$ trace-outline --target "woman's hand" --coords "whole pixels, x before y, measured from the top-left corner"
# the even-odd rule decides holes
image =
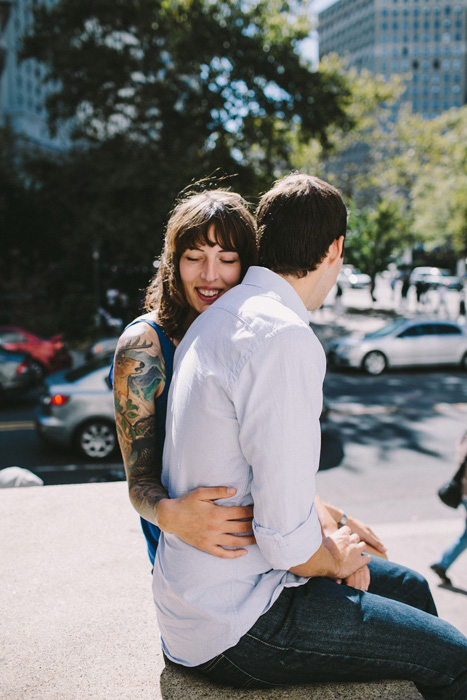
[[[364,592],[368,590],[370,583],[370,572],[367,564],[345,579],[345,583],[349,586],[364,591]]]
[[[365,542],[369,547],[365,550],[370,554],[374,554],[382,558],[387,559],[387,549],[373,531],[364,523],[353,517],[348,516],[346,524],[350,527],[351,532],[359,535],[361,541]]]
[[[175,499],[162,499],[157,505],[157,523],[161,530],[174,534],[188,544],[214,556],[233,559],[242,556],[248,552],[244,547],[255,543],[255,537],[251,534],[252,528],[253,506],[220,506],[213,503],[214,500],[232,497],[236,492],[234,488],[218,487],[210,488],[199,488]],[[242,547],[241,549],[224,549],[224,547]]]

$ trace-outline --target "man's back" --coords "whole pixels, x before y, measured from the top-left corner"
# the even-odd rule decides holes
[[[188,546],[172,535],[164,536],[156,563],[155,596],[165,649],[174,660],[190,665],[202,663],[237,641],[278,596],[284,586],[299,585],[305,581],[287,572],[290,567],[307,559],[320,545],[321,533],[313,505],[315,472],[318,466],[320,444],[319,421],[325,363],[323,350],[309,327],[307,310],[288,282],[262,268],[252,268],[242,284],[226,294],[193,324],[177,351],[169,407],[164,458],[163,482],[172,498],[197,487],[224,484],[235,487],[238,493],[226,505],[254,503],[256,545],[249,547],[247,555],[235,560],[217,559]],[[186,630],[195,624],[204,644],[186,643]]]

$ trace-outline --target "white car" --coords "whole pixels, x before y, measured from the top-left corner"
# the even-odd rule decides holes
[[[449,289],[454,289],[460,291],[463,289],[463,284],[461,279],[455,275],[451,275],[449,270],[443,268],[424,266],[420,266],[414,268],[410,274],[410,284],[415,284],[418,282],[423,282],[432,288],[436,288],[440,286],[444,286]]]
[[[453,322],[434,319],[424,320],[399,320],[392,322],[380,329],[363,337],[350,336],[333,342],[328,349],[328,359],[333,366],[361,368],[371,375],[378,375],[388,368],[415,366],[456,365],[467,370],[467,334],[465,328]]]
[[[349,288],[362,289],[368,287],[371,283],[371,279],[369,275],[362,273],[356,268],[351,265],[343,265],[343,266],[338,276],[337,282],[344,288]]]

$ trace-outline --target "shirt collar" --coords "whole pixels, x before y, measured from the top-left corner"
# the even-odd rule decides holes
[[[283,277],[265,267],[251,266],[248,270],[243,280],[242,284],[260,288],[268,294],[276,298],[293,311],[308,325],[309,323],[309,313],[305,305],[300,297],[290,283],[286,281]]]

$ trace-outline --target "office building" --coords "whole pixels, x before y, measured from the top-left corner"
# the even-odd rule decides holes
[[[428,119],[436,117],[443,111],[466,104],[467,100],[467,0],[339,0],[319,13],[319,51],[320,57],[333,52],[347,58],[349,65],[383,75],[401,74],[405,77],[406,89],[401,101],[410,103],[413,111]]]
[[[0,127],[9,124],[15,132],[23,136],[30,145],[52,151],[64,151],[69,145],[65,129],[61,129],[57,136],[52,137],[47,126],[47,113],[45,105],[46,98],[52,88],[45,80],[46,68],[32,58],[21,62],[19,58],[22,37],[31,27],[33,19],[33,7],[38,0],[0,0],[0,16],[4,19],[0,24]]]

